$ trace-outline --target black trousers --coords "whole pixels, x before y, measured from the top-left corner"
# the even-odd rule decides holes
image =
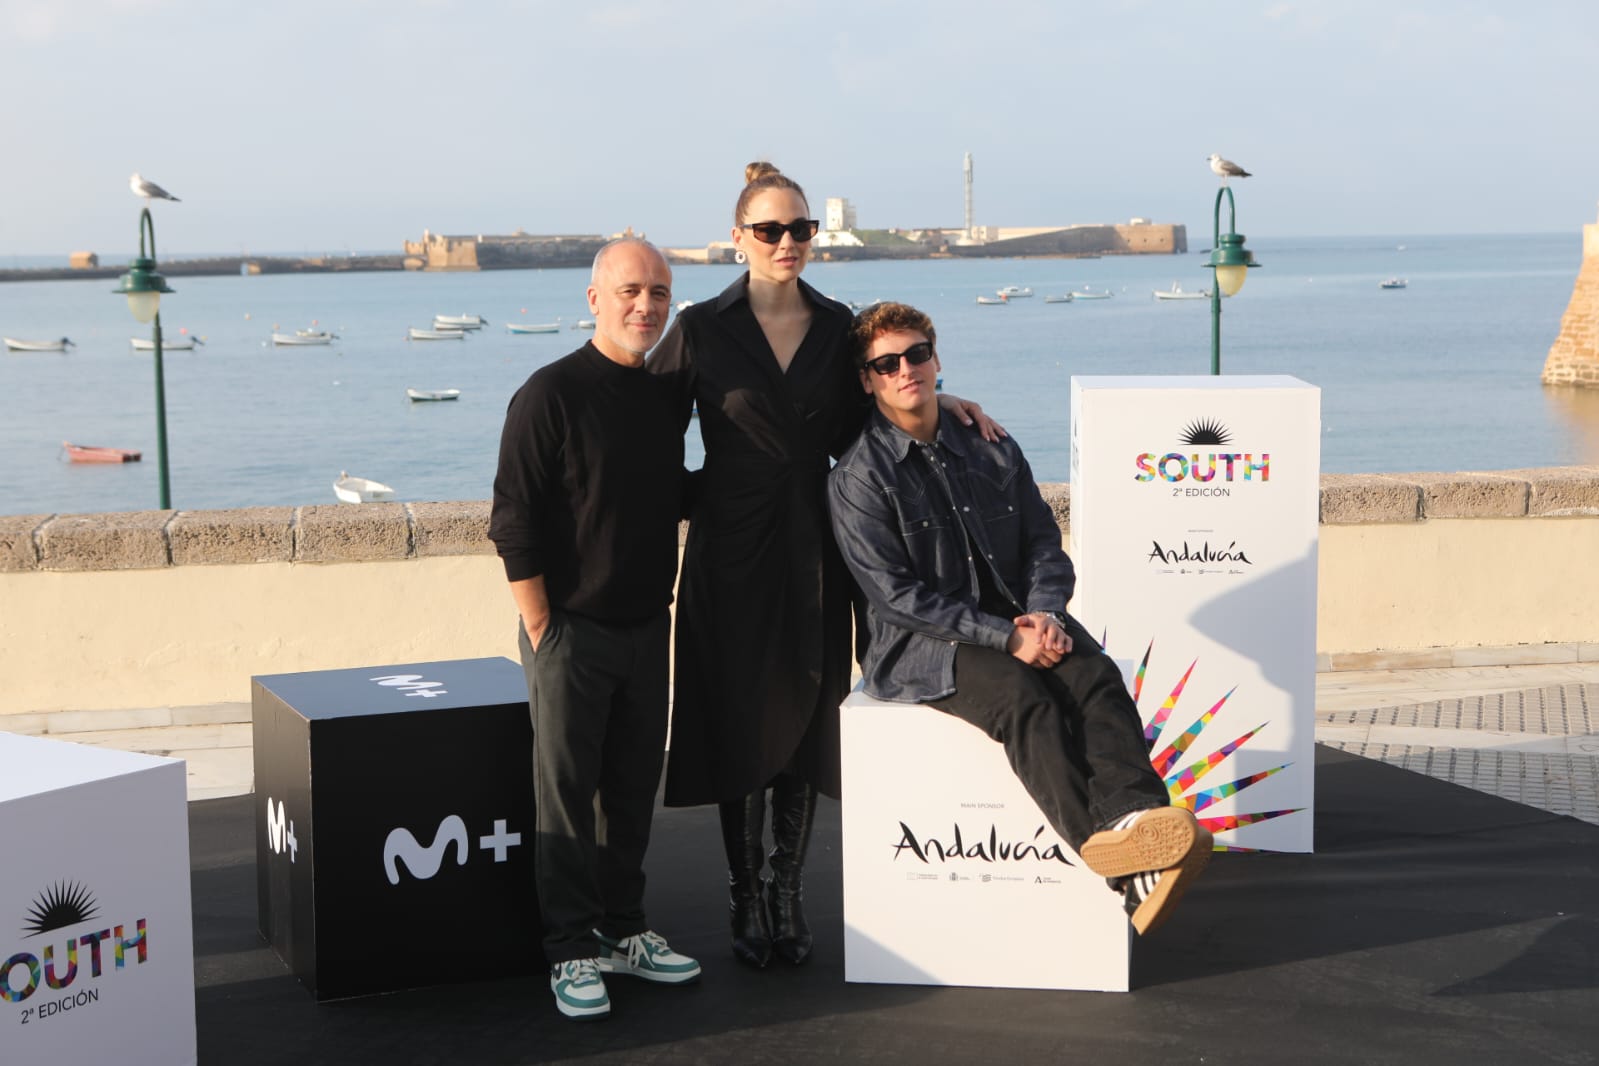
[[[1138,711],[1115,664],[1075,619],[1068,616],[1067,631],[1074,649],[1053,668],[1041,669],[1024,664],[1006,652],[975,645],[958,645],[955,662],[956,693],[927,704],[966,721],[1003,745],[1014,772],[1055,829],[1075,851],[1094,833],[1133,811],[1170,804],[1167,790],[1151,765]]]
[[[669,626],[668,614],[631,628],[612,626],[554,610],[538,651],[534,651],[523,626],[518,634],[533,727],[533,765],[536,812],[535,873],[545,930],[544,951],[550,964],[599,955],[595,929],[611,937],[630,936],[648,929],[643,902],[645,879],[643,869],[666,742]]]

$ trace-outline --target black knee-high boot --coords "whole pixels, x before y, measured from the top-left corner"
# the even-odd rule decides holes
[[[762,834],[765,811],[765,789],[760,789],[741,800],[719,803],[719,810],[725,850],[729,867],[731,938],[733,952],[740,961],[757,968],[766,967],[771,955],[772,941],[764,905],[761,871],[764,859]]]
[[[817,791],[810,784],[785,774],[774,782],[772,794],[774,848],[770,854],[772,878],[767,895],[773,948],[778,956],[795,965],[805,962],[811,952],[813,940],[802,909],[802,885],[803,865],[813,825]]]

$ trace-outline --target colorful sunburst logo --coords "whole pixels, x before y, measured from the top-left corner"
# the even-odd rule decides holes
[[[1196,783],[1223,763],[1266,727],[1264,722],[1185,766],[1178,763],[1223,710],[1228,700],[1238,688],[1234,686],[1163,748],[1159,742],[1198,663],[1194,660],[1149,720],[1144,731],[1152,765],[1165,783],[1173,805],[1185,807],[1195,814],[1199,823],[1214,834],[1231,831],[1303,810],[1299,808],[1203,817],[1200,812],[1293,765],[1284,764],[1207,789],[1195,789]],[[1154,642],[1150,642],[1135,675],[1132,695],[1136,705],[1140,701]],[[1230,844],[1216,844],[1217,851],[1253,851],[1258,849]]]
[[[96,917],[99,912],[97,902],[85,886],[75,882],[62,882],[48,888],[33,902],[23,927],[26,937],[32,937],[57,929],[84,923]]]

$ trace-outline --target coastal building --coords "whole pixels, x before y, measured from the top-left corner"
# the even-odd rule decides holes
[[[411,270],[442,271],[467,271],[545,267],[587,266],[604,242],[615,236],[634,235],[631,226],[619,234],[541,235],[528,234],[518,229],[507,235],[443,235],[424,230],[422,241],[404,241],[405,268]]]
[[[99,267],[99,258],[96,253],[89,251],[73,251],[69,257],[69,268],[75,270],[94,269]]]
[[[823,226],[824,232],[853,231],[858,226],[856,209],[848,199],[835,197],[826,199]]]
[[[1599,222],[1583,226],[1583,257],[1572,295],[1562,319],[1560,332],[1548,353],[1541,380],[1546,385],[1574,385],[1599,388]]]

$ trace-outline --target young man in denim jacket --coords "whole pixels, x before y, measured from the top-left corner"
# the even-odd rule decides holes
[[[1118,670],[1076,619],[1065,613],[1076,580],[1058,528],[1015,441],[984,442],[976,432],[940,414],[936,391],[939,364],[934,326],[925,314],[901,303],[879,303],[857,316],[853,335],[861,384],[877,405],[861,434],[829,476],[831,519],[840,550],[868,599],[869,646],[861,662],[865,691],[877,699],[926,704],[971,723],[1004,746],[1012,767],[1053,827],[1092,870],[1123,894],[1133,927],[1142,934],[1159,924],[1209,860],[1212,837],[1186,809],[1169,806],[1167,790],[1151,766],[1138,713]]]

